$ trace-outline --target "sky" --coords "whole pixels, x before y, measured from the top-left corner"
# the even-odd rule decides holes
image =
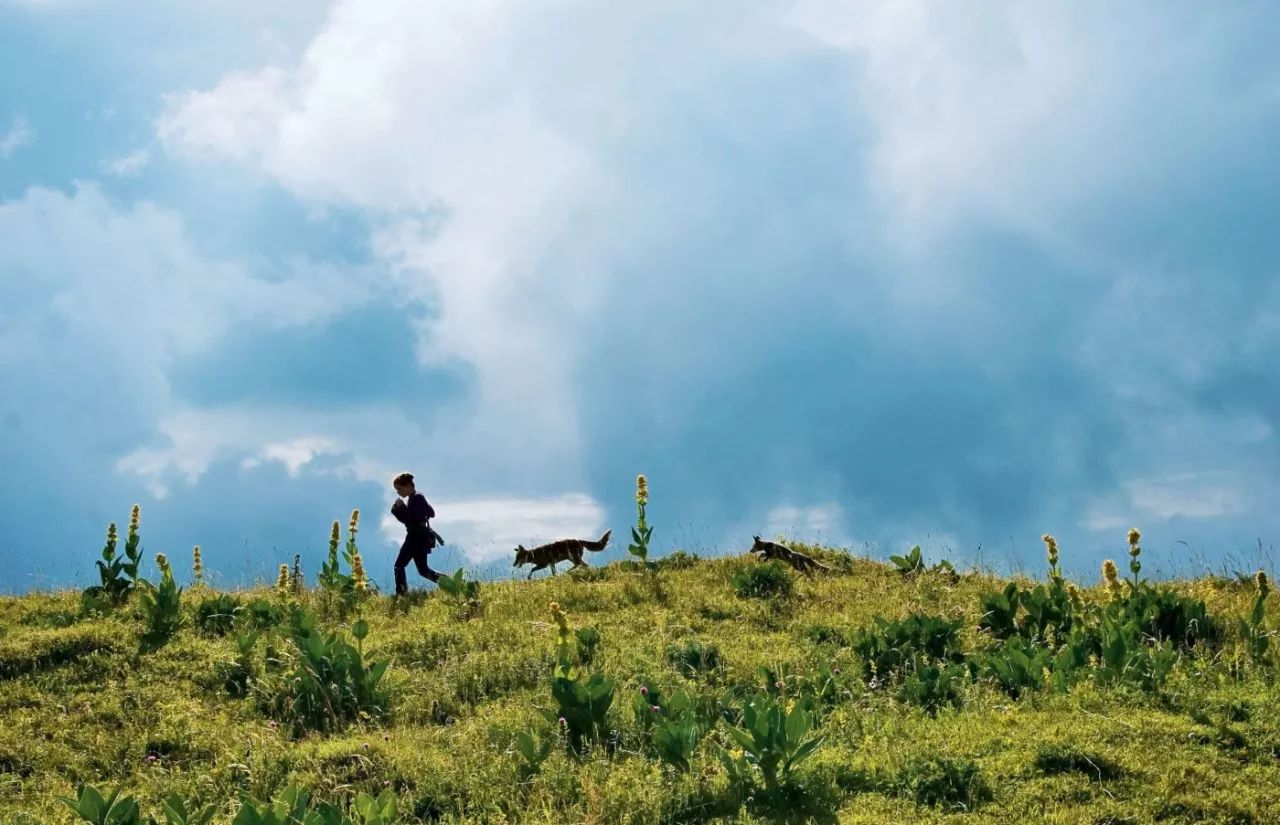
[[[1127,528],[1141,528],[1150,571],[1166,575],[1273,564],[1280,530],[1280,118],[1280,8],[1269,2],[836,2],[829,0],[671,2],[307,0],[0,0],[0,590],[88,585],[107,525],[141,504],[143,548],[181,560],[198,543],[217,583],[263,580],[297,552],[316,570],[332,523],[361,508],[366,566],[385,589],[402,530],[389,516],[392,474],[414,471],[448,543],[432,565],[507,576],[514,546],[615,531],[603,561],[624,556],[637,472],[649,477],[655,552],[741,553],[755,534],[823,543],[882,558],[919,543],[927,556],[1031,573],[1043,567],[1042,533],[1057,535],[1067,571],[1091,583],[1102,559],[1123,555]]]

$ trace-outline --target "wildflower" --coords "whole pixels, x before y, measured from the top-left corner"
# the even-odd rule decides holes
[[[276,585],[277,592],[282,597],[288,595],[289,573],[287,564],[281,564],[279,567],[278,577]]]
[[[156,560],[157,566],[160,570],[163,577],[170,578],[172,574],[170,566],[166,556],[162,553],[158,553],[156,556]]]
[[[784,686],[783,682],[781,681],[776,681],[774,686],[778,690],[782,690]]]
[[[1073,584],[1068,584],[1067,587],[1068,596],[1071,604],[1077,611],[1083,607],[1082,597],[1078,588]]]
[[[1264,570],[1259,569],[1255,576],[1255,581],[1259,596],[1265,598],[1270,591],[1270,587],[1267,575]]]
[[[649,692],[647,686],[640,686],[640,692],[642,696],[647,696]]]
[[[1121,589],[1118,574],[1118,570],[1114,561],[1109,559],[1104,561],[1102,568],[1103,577],[1110,593],[1114,599],[1119,599],[1121,595]]]
[[[1059,557],[1059,553],[1056,539],[1050,534],[1047,533],[1042,536],[1042,541],[1046,544],[1047,550],[1047,556],[1050,566],[1056,568]]]
[[[638,474],[636,484],[636,497],[637,503],[641,506],[647,505],[648,495],[648,491],[647,480],[643,474]]]
[[[203,569],[201,551],[200,546],[195,545],[192,552],[193,558],[193,574],[195,582],[198,586],[203,583]]]
[[[300,554],[295,554],[294,558],[290,584],[292,591],[296,594],[300,593],[304,588],[304,578],[301,566],[301,559]]]
[[[842,670],[838,667],[834,667],[836,668],[833,668],[833,674],[838,675],[840,675],[841,671]]]
[[[113,522],[109,524],[107,531],[106,544],[103,551],[103,558],[107,561],[112,561],[115,555],[118,538],[116,524]]]
[[[654,713],[659,713],[662,711],[661,710],[660,706],[656,705],[652,705],[650,710]]]
[[[340,521],[334,520],[332,524],[330,542],[331,550],[335,550],[340,540]]]
[[[362,595],[367,593],[368,585],[362,561],[361,555],[357,552],[352,555],[352,571],[353,585],[357,593]]]
[[[1141,533],[1136,527],[1129,530],[1127,536],[1128,542],[1132,549],[1130,551],[1132,555],[1137,555],[1135,551],[1138,546],[1141,539]]]
[[[140,505],[136,504],[132,506],[130,519],[129,532],[131,536],[138,532],[140,521]]]
[[[352,510],[352,512],[348,527],[349,533],[353,537],[358,532],[360,512],[358,508]]]
[[[567,727],[567,721],[565,717],[561,716],[558,720],[558,723],[561,728]]]
[[[158,761],[158,757],[154,754],[147,754],[147,763],[154,763]]]

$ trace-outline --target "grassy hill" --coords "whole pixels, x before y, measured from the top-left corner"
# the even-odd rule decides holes
[[[301,593],[240,591],[233,611],[205,586],[181,593],[180,626],[149,637],[140,594],[164,601],[163,589],[138,588],[121,607],[86,614],[78,593],[0,599],[0,822],[42,824],[80,821],[57,798],[84,782],[105,791],[120,786],[161,823],[160,801],[171,794],[216,808],[213,823],[232,822],[242,793],[265,800],[293,784],[337,805],[390,790],[404,822],[698,822],[702,821],[1172,823],[1280,822],[1280,691],[1276,689],[1275,598],[1265,602],[1262,625],[1245,621],[1258,601],[1257,582],[1214,579],[1171,583],[1171,592],[1104,585],[1069,592],[1046,577],[1039,591],[973,572],[898,571],[892,565],[799,546],[833,568],[809,580],[750,558],[667,560],[650,572],[617,565],[526,582],[483,584],[475,601],[419,593],[397,606],[386,596],[366,596],[342,619],[340,597],[313,585]],[[823,737],[772,792],[729,727],[749,725],[748,705],[766,719],[774,706],[792,729],[791,747]],[[579,721],[552,696],[562,661],[560,696],[613,685],[605,729],[576,738]],[[1126,600],[1141,601],[1158,614],[1138,642],[1122,630]],[[309,660],[336,689],[309,693],[304,678]],[[1010,594],[1019,609],[1002,618],[989,608]],[[1163,626],[1182,635],[1159,645],[1149,634]],[[378,660],[390,661],[382,680],[372,685],[370,668]],[[516,745],[522,731],[531,748],[535,768]],[[562,637],[551,603],[563,610],[567,633]],[[670,765],[687,749],[688,771]]]

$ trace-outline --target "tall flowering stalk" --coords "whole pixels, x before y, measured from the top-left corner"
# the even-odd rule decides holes
[[[289,565],[281,563],[279,567],[276,585],[277,595],[283,599],[289,597]]]
[[[1131,528],[1128,532],[1127,536],[1129,547],[1130,562],[1129,567],[1133,577],[1132,587],[1136,590],[1139,582],[1138,575],[1141,568],[1141,564],[1139,558],[1141,551],[1140,543],[1141,537],[1140,531],[1136,528]]]
[[[194,587],[200,587],[204,585],[204,570],[202,560],[201,549],[197,544],[192,551],[193,573]]]
[[[352,556],[352,571],[353,587],[357,596],[362,596],[367,595],[368,589],[368,583],[361,556],[357,549]]]
[[[290,589],[294,595],[301,595],[305,587],[305,582],[301,564],[301,559],[300,554],[295,554],[290,579]]]
[[[1050,577],[1054,582],[1059,583],[1063,580],[1058,567],[1059,559],[1059,552],[1056,540],[1051,534],[1046,533],[1042,537],[1042,541],[1046,544],[1048,562],[1050,567]]]
[[[331,594],[341,590],[343,577],[340,571],[339,558],[338,552],[341,541],[341,531],[340,522],[336,520],[332,523],[326,560],[322,565],[318,580],[322,589]]]
[[[1122,595],[1117,566],[1113,560],[1108,559],[1103,562],[1102,568],[1102,572],[1104,580],[1111,596],[1114,601],[1120,600]]]
[[[154,558],[161,575],[159,586],[144,581],[139,602],[146,624],[146,628],[140,639],[143,650],[153,650],[164,644],[181,626],[183,622],[181,611],[181,588],[177,587],[170,564],[165,554],[161,553]]]
[[[647,566],[648,562],[647,558],[652,532],[652,528],[648,526],[646,518],[646,511],[649,495],[647,481],[644,475],[639,474],[636,481],[637,525],[632,528],[633,541],[628,547],[628,552]]]
[[[129,560],[122,565],[122,569],[136,586],[138,576],[138,571],[141,561],[140,536],[140,505],[134,504],[131,510],[130,520],[124,550],[124,556]]]

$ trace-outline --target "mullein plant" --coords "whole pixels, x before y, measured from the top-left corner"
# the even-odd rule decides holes
[[[1117,602],[1121,601],[1123,597],[1123,593],[1119,578],[1118,569],[1116,564],[1112,559],[1108,559],[1103,562],[1102,569],[1102,573],[1104,581],[1110,596],[1113,602]]]
[[[632,529],[633,541],[628,547],[628,552],[639,560],[641,565],[649,568],[648,553],[652,532],[652,528],[647,525],[646,511],[649,495],[647,480],[644,474],[639,474],[636,481],[637,524]]]
[[[193,585],[194,588],[200,588],[205,585],[204,578],[204,569],[202,559],[201,549],[197,544],[192,551]]]
[[[301,558],[300,554],[295,554],[292,567],[290,581],[290,587],[291,591],[294,596],[299,596],[305,591],[305,580],[301,564]]]
[[[161,574],[160,584],[156,585],[144,581],[144,585],[141,589],[140,604],[147,627],[141,638],[143,649],[154,650],[164,644],[182,625],[181,604],[182,589],[177,586],[169,563],[165,554],[161,553],[156,555],[156,562]]]
[[[1130,562],[1129,567],[1133,577],[1131,585],[1131,589],[1136,591],[1139,584],[1139,572],[1141,569],[1141,564],[1139,558],[1141,551],[1140,543],[1141,537],[1140,531],[1136,528],[1131,528],[1128,532],[1127,537],[1129,548]]]
[[[552,695],[558,707],[547,715],[554,721],[565,736],[568,747],[574,754],[581,754],[584,742],[600,740],[607,730],[607,715],[614,699],[614,682],[598,673],[586,674],[567,616],[557,602],[551,602],[550,610],[557,627],[557,662],[552,681]]]
[[[332,524],[326,561],[322,565],[318,580],[321,587],[326,593],[335,594],[341,591],[344,577],[340,571],[338,549],[341,542],[340,524],[336,519]]]
[[[1270,635],[1264,628],[1265,603],[1270,591],[1270,585],[1267,575],[1263,570],[1258,570],[1254,578],[1256,591],[1250,615],[1239,622],[1239,632],[1253,661],[1258,664],[1266,664],[1270,643]]]
[[[277,595],[283,600],[288,598],[291,590],[290,585],[290,577],[288,564],[279,564],[277,580],[275,587]]]

